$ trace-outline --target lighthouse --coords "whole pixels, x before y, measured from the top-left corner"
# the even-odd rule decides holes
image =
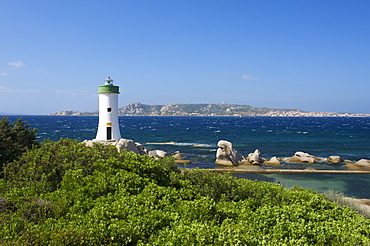
[[[105,81],[104,85],[98,87],[99,101],[99,119],[97,135],[95,140],[99,141],[116,140],[122,139],[121,137],[118,120],[118,102],[119,86],[113,85],[113,80],[109,77],[103,81]]]

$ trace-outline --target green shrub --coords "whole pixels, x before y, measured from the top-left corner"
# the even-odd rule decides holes
[[[104,147],[98,144],[92,147],[88,147],[74,140],[62,139],[56,143],[48,141],[41,143],[39,148],[28,150],[19,159],[6,164],[4,169],[6,176],[0,182],[0,243],[7,245],[370,245],[370,222],[347,207],[341,207],[327,200],[325,196],[314,191],[297,187],[286,189],[273,183],[252,181],[197,169],[180,171],[170,158],[157,160],[125,151],[119,152],[113,147]]]
[[[2,171],[4,164],[14,160],[20,156],[23,152],[37,144],[36,141],[36,137],[37,129],[30,129],[30,125],[25,125],[21,118],[17,119],[14,123],[10,123],[7,117],[3,117],[0,121],[0,177],[2,177]]]

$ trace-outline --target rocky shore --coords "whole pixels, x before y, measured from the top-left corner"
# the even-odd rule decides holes
[[[259,165],[263,164],[274,165],[280,165],[285,162],[286,163],[307,163],[305,164],[322,163],[337,164],[342,163],[346,165],[349,169],[355,170],[359,170],[370,171],[370,160],[365,159],[361,159],[357,161],[347,160],[342,159],[340,156],[329,156],[325,158],[312,155],[301,151],[297,151],[293,156],[289,157],[277,157],[275,156],[269,159],[263,158],[259,150],[257,149],[252,153],[250,153],[245,157],[238,152],[233,146],[231,142],[224,140],[220,140],[218,143],[218,148],[216,154],[216,158],[215,163],[221,165],[229,166],[252,165]]]
[[[292,157],[277,157],[275,156],[269,159],[264,158],[257,148],[253,153],[250,153],[245,157],[238,152],[233,146],[231,142],[224,140],[220,140],[218,143],[218,150],[217,148],[215,163],[219,165],[230,166],[234,167],[251,165],[249,166],[267,165],[278,166],[284,163],[291,163],[312,164],[316,163],[337,164],[342,164],[347,166],[348,170],[359,171],[370,171],[370,160],[365,159],[361,159],[357,161],[349,160],[345,160],[339,156],[318,157],[298,150]],[[82,142],[88,146],[92,146],[96,143],[115,146],[118,151],[127,150],[142,155],[146,155],[155,158],[162,158],[168,156],[172,156],[177,163],[186,164],[192,161],[185,159],[185,156],[178,152],[174,153],[169,153],[163,150],[155,150],[147,148],[142,144],[129,139],[121,139],[119,140],[107,140],[103,141],[95,140],[86,140]],[[302,170],[289,170],[292,171],[305,171],[314,172],[314,169],[306,169]],[[282,171],[282,168],[275,170],[278,171]],[[340,170],[331,170],[335,172]],[[261,170],[253,170],[257,172]],[[322,172],[326,170],[318,170]],[[347,170],[341,170],[342,172]]]

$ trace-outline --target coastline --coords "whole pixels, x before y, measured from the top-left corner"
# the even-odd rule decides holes
[[[131,103],[126,106],[118,108],[118,116],[213,116],[220,117],[224,116],[245,117],[261,116],[264,117],[370,117],[370,114],[363,113],[333,112],[321,112],[303,111],[299,109],[281,109],[262,107],[255,107],[248,105],[240,105],[223,103],[209,104],[204,104],[200,103],[196,104],[191,104],[171,103],[164,105],[149,105],[138,102],[136,103]],[[100,113],[98,111],[88,112],[81,112],[73,110],[65,110],[52,113],[46,115],[77,116],[96,116]]]
[[[268,114],[224,114],[220,115],[214,114],[199,114],[195,113],[185,114],[120,114],[117,116],[132,117],[269,117],[274,118],[283,117],[290,118],[288,117],[295,118],[354,118],[362,118],[370,117],[370,114],[360,113],[333,113],[311,112],[299,112],[301,113],[293,114],[280,113],[278,114],[274,113]],[[86,114],[78,112],[72,113],[65,113],[61,112],[57,112],[49,114],[35,115],[22,115],[25,116],[83,116],[81,117],[88,116],[93,116],[98,117],[98,114]],[[14,114],[10,116],[15,116]]]

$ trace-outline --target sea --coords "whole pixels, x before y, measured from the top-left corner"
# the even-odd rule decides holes
[[[264,158],[269,159],[274,156],[281,157],[292,157],[296,151],[302,151],[319,157],[326,158],[333,155],[338,155],[347,160],[354,161],[362,159],[370,159],[370,117],[212,117],[199,117],[135,116],[119,116],[119,122],[122,138],[131,139],[142,144],[151,149],[160,149],[170,153],[181,152],[191,163],[185,165],[190,168],[224,168],[214,163],[219,139],[230,141],[238,152],[245,156],[258,149]],[[313,189],[320,193],[330,190],[340,192],[347,196],[370,199],[370,174],[269,174],[232,174],[236,177],[278,183],[289,189],[296,185],[301,187]],[[11,123],[20,117],[33,128],[38,128],[37,138],[40,142],[46,139],[57,141],[61,138],[77,139],[81,141],[95,139],[98,122],[98,116],[47,116],[11,115],[8,118]],[[349,170],[345,163],[335,164],[322,163],[308,164],[301,164],[283,163],[280,167],[265,165],[257,168],[316,169],[326,169]]]

